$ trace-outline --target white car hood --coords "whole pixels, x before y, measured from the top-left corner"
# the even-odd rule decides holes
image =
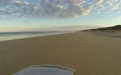
[[[61,69],[57,68],[45,67],[31,67],[24,69],[20,71],[13,75],[73,75],[73,72],[71,71]]]

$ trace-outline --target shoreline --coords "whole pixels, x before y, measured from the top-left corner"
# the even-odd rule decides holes
[[[17,40],[30,38],[41,37],[45,36],[58,35],[71,33],[75,33],[73,32],[66,32],[64,33],[57,33],[49,34],[45,34],[33,35],[17,35],[10,37],[0,37],[1,41],[0,39],[0,42],[8,41],[12,41]],[[6,39],[5,40],[5,38],[6,38]],[[2,39],[3,39],[3,40],[2,41]]]

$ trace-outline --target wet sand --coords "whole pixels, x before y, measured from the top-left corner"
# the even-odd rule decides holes
[[[7,71],[7,69],[4,62],[4,58],[10,74],[11,75],[31,65],[47,64],[51,64],[60,65],[71,68],[76,70],[76,75],[121,75],[121,38],[118,38],[106,36],[101,36],[93,34],[86,32],[78,32],[74,33],[66,34],[54,35],[46,36],[30,38],[16,40],[10,41],[0,42],[0,75],[9,75]]]

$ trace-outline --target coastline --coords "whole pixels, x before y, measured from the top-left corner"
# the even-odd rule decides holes
[[[5,41],[16,40],[28,38],[40,37],[44,36],[57,35],[64,34],[73,33],[75,32],[63,32],[59,33],[55,33],[45,34],[41,34],[35,35],[37,34],[31,35],[17,35],[9,36],[5,37],[7,36],[3,37],[5,36],[0,37],[0,42]]]

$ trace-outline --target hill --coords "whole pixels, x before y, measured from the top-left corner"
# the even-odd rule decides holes
[[[114,30],[121,30],[121,25],[114,25],[116,26],[109,27],[99,28],[95,29],[83,30],[86,31],[100,31],[111,30],[111,31]]]

